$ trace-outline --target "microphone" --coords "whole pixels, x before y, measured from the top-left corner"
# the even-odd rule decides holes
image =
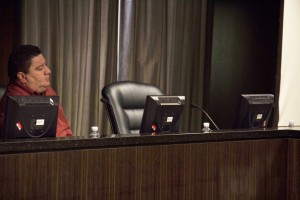
[[[206,117],[210,118],[209,119],[213,124],[216,128],[218,130],[219,130],[218,126],[217,126],[208,114],[205,110],[198,106],[193,103],[192,103],[189,105],[193,108],[195,108],[202,111],[206,116]]]

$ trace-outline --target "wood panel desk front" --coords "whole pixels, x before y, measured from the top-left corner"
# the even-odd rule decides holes
[[[299,139],[300,131],[296,130],[276,130],[221,131],[205,134],[195,134],[191,133],[153,136],[139,136],[105,137],[97,139],[79,138],[13,140],[0,142],[0,199],[127,199],[148,200],[159,199],[165,200],[184,199],[264,199],[300,199],[299,191],[300,185],[300,143]]]

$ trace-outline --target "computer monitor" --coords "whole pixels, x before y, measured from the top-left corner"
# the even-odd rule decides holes
[[[269,120],[274,106],[274,95],[270,94],[241,94],[240,99],[237,118],[235,128],[239,129],[252,128],[264,128],[268,127]]]
[[[56,133],[59,103],[59,96],[7,96],[6,108],[4,116],[4,134],[1,135],[6,139],[11,138],[22,138],[51,137],[55,137]]]
[[[155,95],[147,96],[143,115],[142,120],[140,131],[141,134],[166,133],[171,133],[178,132],[179,128],[181,114],[184,108],[185,96],[169,96]]]

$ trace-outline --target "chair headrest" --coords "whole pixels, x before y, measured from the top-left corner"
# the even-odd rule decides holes
[[[112,128],[114,133],[117,134],[121,133],[122,134],[131,133],[137,130],[139,131],[146,99],[147,95],[163,95],[163,92],[157,87],[149,84],[130,81],[122,81],[106,85],[102,90],[102,102],[106,104],[106,108],[108,113]]]

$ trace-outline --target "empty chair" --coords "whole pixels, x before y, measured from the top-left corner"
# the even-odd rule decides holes
[[[147,95],[163,95],[163,92],[157,87],[152,85],[130,81],[122,81],[106,85],[102,90],[102,98],[101,100],[105,105],[112,128],[114,134],[128,134],[139,133],[142,118],[146,99]]]

